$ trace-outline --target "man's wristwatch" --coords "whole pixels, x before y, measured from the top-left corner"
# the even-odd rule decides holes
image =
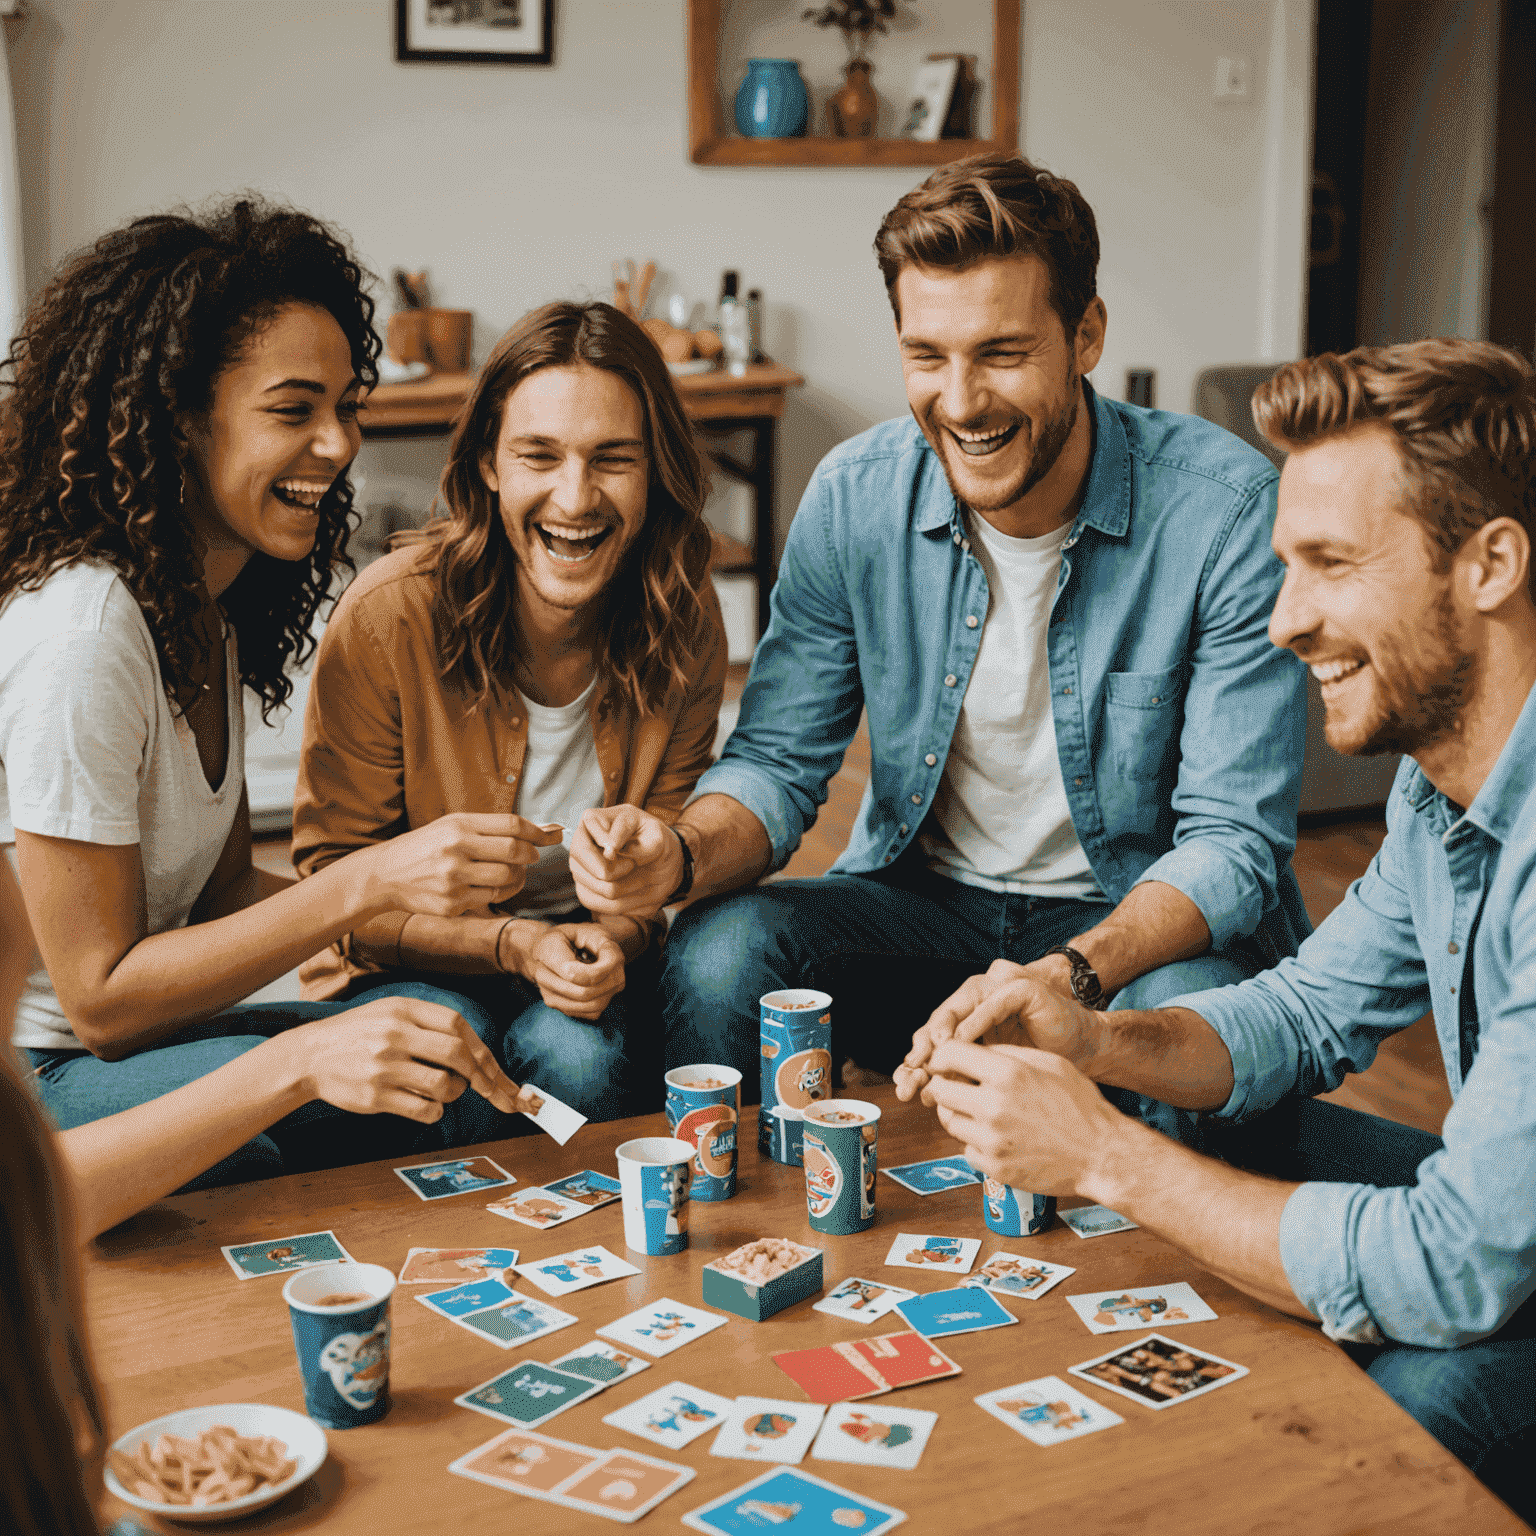
[[[1074,997],[1085,1006],[1096,1011],[1103,1011],[1107,1006],[1108,1000],[1095,970],[1085,957],[1077,950],[1067,945],[1059,945],[1046,953],[1064,955],[1071,962],[1070,983]]]
[[[683,871],[678,886],[665,901],[663,906],[671,906],[688,895],[694,882],[694,859],[686,840],[674,825],[672,829],[677,837],[680,845],[683,863]]]

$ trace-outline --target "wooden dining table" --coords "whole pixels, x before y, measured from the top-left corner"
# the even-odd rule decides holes
[[[823,1251],[825,1289],[852,1275],[933,1292],[957,1280],[883,1263],[898,1231],[980,1238],[978,1265],[999,1248],[1077,1270],[1039,1299],[1001,1298],[1019,1324],[942,1341],[963,1374],[870,1400],[939,1414],[919,1467],[911,1472],[806,1459],[801,1469],[906,1512],[913,1533],[1100,1532],[1225,1536],[1241,1533],[1504,1533],[1528,1528],[1314,1327],[1279,1314],[1225,1284],[1162,1239],[1141,1229],[1082,1239],[1058,1221],[1038,1238],[1002,1239],[987,1230],[975,1184],[923,1198],[881,1175],[875,1226],[858,1236],[820,1236],[808,1226],[802,1170],[758,1158],[750,1107],[743,1126],[738,1192],[730,1202],[691,1204],[689,1249],[654,1259],[626,1251],[619,1203],[542,1232],[487,1212],[499,1191],[422,1202],[384,1161],[165,1199],[91,1245],[84,1262],[88,1322],[112,1436],[174,1409],[245,1401],[304,1408],[280,1276],[237,1280],[220,1247],[331,1228],[353,1257],[399,1270],[410,1247],[512,1246],[525,1262],[600,1243],[639,1266],[641,1273],[557,1299],[578,1324],[504,1352],[416,1304],[421,1286],[398,1286],[392,1305],[391,1409],[376,1425],[329,1433],[329,1458],[318,1474],[269,1510],[224,1527],[232,1532],[325,1530],[337,1536],[515,1530],[560,1533],[612,1528],[601,1518],[450,1475],[449,1463],[502,1432],[498,1422],[454,1405],[453,1398],[524,1359],[551,1361],[594,1337],[594,1329],[662,1296],[701,1307],[701,1266],[758,1237],[785,1237]],[[640,1529],[677,1529],[681,1515],[760,1475],[762,1466],[709,1455],[712,1434],[669,1452],[601,1422],[604,1415],[675,1380],[718,1394],[804,1399],[770,1355],[901,1328],[897,1313],[863,1327],[814,1310],[807,1299],[758,1324],[738,1317],[544,1424],[538,1433],[600,1449],[622,1447],[695,1468],[696,1478],[639,1521]],[[1065,1296],[1187,1280],[1219,1317],[1173,1330],[1181,1341],[1249,1368],[1247,1377],[1158,1412],[1066,1375],[1069,1369],[1141,1334],[1091,1335]],[[979,1394],[1048,1375],[1063,1377],[1122,1416],[1123,1425],[1047,1448],[1035,1446],[973,1404]],[[563,1148],[540,1133],[480,1147],[526,1187],[588,1168],[615,1174],[615,1146],[633,1136],[667,1134],[661,1114],[582,1128]],[[883,1168],[957,1151],[929,1111],[880,1087],[859,1092],[882,1108],[878,1153]],[[107,1515],[134,1513],[108,1499]]]

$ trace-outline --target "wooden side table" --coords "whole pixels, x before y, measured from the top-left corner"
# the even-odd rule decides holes
[[[754,503],[753,539],[750,545],[715,532],[712,569],[721,573],[749,572],[756,578],[758,635],[768,623],[769,597],[776,572],[773,531],[777,422],[782,415],[787,390],[804,384],[803,377],[770,361],[751,365],[741,377],[719,370],[673,379],[679,394],[714,463],[727,475],[752,488]],[[444,436],[450,432],[473,384],[474,373],[442,373],[411,383],[378,385],[366,398],[360,418],[364,439],[379,440]],[[743,431],[752,434],[752,457],[744,461],[728,451],[724,440]]]

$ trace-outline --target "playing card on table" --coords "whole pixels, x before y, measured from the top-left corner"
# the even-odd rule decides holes
[[[322,1231],[221,1247],[220,1251],[240,1279],[256,1278],[279,1273],[288,1273],[333,1261],[351,1261],[351,1257],[342,1246],[332,1230]]]
[[[912,1330],[903,1330],[852,1341],[850,1346],[878,1372],[893,1389],[961,1374],[961,1367],[928,1339]]]
[[[891,1391],[890,1384],[865,1356],[859,1353],[851,1342],[774,1353],[773,1363],[792,1380],[814,1401],[825,1403],[859,1399]]]
[[[903,1232],[898,1234],[884,1261],[887,1265],[953,1272],[963,1274],[969,1271],[980,1246],[980,1240],[930,1234],[912,1234]]]
[[[913,1290],[851,1276],[841,1282],[823,1298],[813,1304],[813,1309],[851,1321],[863,1323],[871,1322],[893,1310],[897,1303],[917,1294]]]
[[[603,1340],[594,1339],[551,1362],[557,1368],[572,1374],[585,1376],[605,1387],[651,1367],[651,1362]]]
[[[476,1248],[411,1248],[398,1277],[400,1284],[435,1284],[441,1287],[452,1286],[459,1282],[501,1277],[504,1271],[517,1263],[517,1248]]]
[[[733,1399],[719,1396],[679,1381],[660,1388],[604,1416],[603,1422],[675,1451],[683,1449],[701,1435],[720,1426],[733,1409]]]
[[[776,1468],[681,1516],[683,1523],[710,1536],[742,1536],[791,1525],[797,1536],[841,1536],[845,1532],[857,1532],[861,1536],[881,1536],[907,1519],[904,1512],[795,1468]]]
[[[561,1484],[575,1479],[604,1460],[608,1452],[554,1439],[515,1427],[506,1431],[449,1464],[448,1472],[511,1491],[543,1498]]]
[[[983,1178],[970,1164],[964,1156],[947,1156],[894,1167],[882,1168],[880,1171],[919,1195],[931,1195],[949,1189],[983,1183]]]
[[[995,1292],[1035,1300],[1060,1282],[1076,1272],[1074,1268],[999,1251],[989,1256],[975,1273],[961,1281],[961,1286],[987,1289]]]
[[[467,1313],[451,1319],[458,1325],[503,1349],[508,1349],[543,1337],[578,1322],[577,1318],[534,1298],[514,1292],[510,1300],[479,1311]]]
[[[710,1454],[719,1457],[796,1464],[804,1458],[826,1411],[823,1405],[738,1395],[710,1448]]]
[[[585,1170],[550,1182],[543,1188],[564,1198],[594,1209],[619,1200],[621,1195],[619,1180],[593,1170]]]
[[[1159,1286],[1136,1285],[1115,1291],[1070,1295],[1065,1298],[1090,1331],[1097,1334],[1139,1330],[1149,1325],[1166,1326],[1214,1320],[1218,1316],[1185,1282]]]
[[[506,1302],[516,1293],[500,1279],[486,1277],[475,1281],[416,1296],[416,1300],[438,1314],[453,1319]]]
[[[661,1357],[725,1324],[729,1319],[724,1315],[712,1313],[664,1298],[596,1329],[597,1333],[622,1345],[642,1350],[655,1357]]]
[[[883,1404],[871,1405],[836,1404],[829,1409],[811,1452],[813,1459],[915,1470],[938,1416],[932,1411],[898,1408]]]
[[[611,1280],[639,1274],[641,1270],[599,1245],[594,1245],[550,1258],[518,1264],[515,1271],[538,1286],[549,1295],[560,1296]]]
[[[1248,1374],[1247,1368],[1154,1333],[1105,1355],[1069,1368],[1072,1375],[1125,1396],[1154,1409],[1162,1409],[1227,1385]]]
[[[458,1405],[527,1429],[535,1428],[566,1409],[602,1390],[601,1385],[583,1377],[572,1375],[538,1362],[527,1362],[505,1372],[454,1399]]]
[[[1088,1238],[1136,1229],[1137,1224],[1120,1214],[1100,1205],[1093,1205],[1065,1210],[1058,1209],[1059,1218],[1080,1238]]]
[[[608,1451],[602,1461],[561,1485],[551,1496],[553,1502],[625,1523],[635,1522],[696,1476],[693,1468],[665,1462],[639,1453],[616,1449]]]
[[[523,1113],[563,1147],[586,1122],[586,1118],[544,1089],[525,1083],[523,1092],[533,1094],[539,1102],[535,1111]]]
[[[399,1167],[392,1170],[425,1202],[456,1195],[516,1184],[517,1180],[487,1157],[474,1156],[468,1158]]]
[[[1014,1325],[1018,1320],[985,1289],[957,1287],[953,1289],[929,1293],[899,1303],[896,1310],[911,1327],[928,1339],[939,1338]]]
[[[591,1207],[565,1198],[548,1189],[536,1186],[503,1197],[485,1207],[489,1212],[541,1230],[556,1226],[587,1213]]]
[[[1050,1446],[1123,1423],[1121,1417],[1055,1376],[1049,1376],[987,1393],[973,1399],[978,1406],[1036,1444]]]

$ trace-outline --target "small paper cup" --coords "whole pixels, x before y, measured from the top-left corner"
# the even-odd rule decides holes
[[[985,1177],[982,1188],[983,1213],[986,1226],[994,1233],[1008,1237],[1036,1236],[1050,1226],[1056,1212],[1056,1198],[1009,1186],[990,1177]]]
[[[379,1265],[337,1261],[294,1273],[283,1286],[309,1415],[327,1428],[346,1429],[378,1421],[389,1408],[390,1300],[396,1283],[394,1273]]]
[[[674,1137],[695,1147],[690,1195],[692,1201],[715,1202],[730,1199],[736,1192],[737,1157],[741,1072],[725,1065],[703,1063],[675,1068],[665,1074],[666,1116]]]
[[[834,1235],[848,1235],[867,1230],[875,1221],[875,1189],[880,1108],[872,1103],[853,1099],[832,1099],[810,1104],[802,1113],[803,1148],[809,1223],[814,1231]]]
[[[813,1102],[826,1099],[832,1091],[831,1016],[832,996],[814,989],[795,988],[766,993],[760,999],[760,1077],[759,1152],[779,1162],[800,1165],[799,1112]]]
[[[624,1142],[616,1150],[626,1246],[632,1251],[652,1256],[674,1255],[687,1248],[689,1187],[696,1148],[683,1140],[663,1137],[647,1137]]]

